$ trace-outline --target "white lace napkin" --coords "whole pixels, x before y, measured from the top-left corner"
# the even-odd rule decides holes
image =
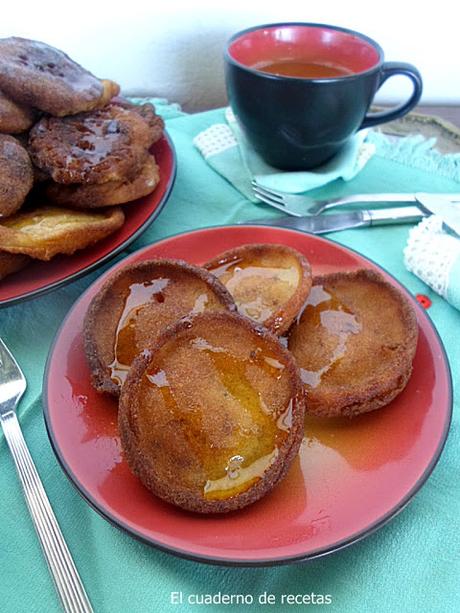
[[[433,215],[424,219],[416,226],[410,230],[408,242],[404,250],[404,262],[407,269],[416,275],[437,293],[458,309],[460,309],[460,238],[450,234],[443,229],[443,221],[439,216]]]

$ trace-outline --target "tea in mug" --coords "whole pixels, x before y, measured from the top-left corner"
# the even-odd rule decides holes
[[[335,64],[331,64],[302,61],[285,60],[254,66],[258,70],[279,76],[285,76],[301,78],[309,78],[314,79],[343,77],[353,74],[352,70]]]
[[[346,142],[360,129],[375,126],[405,115],[418,103],[422,92],[422,80],[419,72],[413,65],[402,62],[385,62],[382,48],[375,41],[356,31],[331,24],[289,23],[262,24],[236,33],[229,40],[225,49],[225,74],[229,103],[247,139],[256,152],[272,167],[290,171],[306,170],[318,167],[342,150]],[[370,110],[374,95],[383,83],[394,75],[403,75],[411,81],[413,88],[405,103],[376,114]]]

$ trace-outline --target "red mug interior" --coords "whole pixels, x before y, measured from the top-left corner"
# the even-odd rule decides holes
[[[338,66],[344,69],[343,74],[330,76],[344,76],[365,72],[376,66],[382,58],[382,52],[378,45],[369,39],[353,32],[328,26],[324,26],[309,24],[274,24],[244,32],[229,44],[228,51],[230,57],[239,64],[252,69],[263,71],[266,66],[281,63],[308,63],[329,66]],[[290,76],[300,76],[294,74]]]

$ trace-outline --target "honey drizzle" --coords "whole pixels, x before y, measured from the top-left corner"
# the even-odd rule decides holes
[[[237,439],[237,448],[212,449],[207,442],[202,427],[203,412],[190,409],[185,412],[180,409],[175,398],[173,389],[167,379],[167,375],[160,365],[152,364],[145,376],[148,383],[156,387],[161,393],[165,406],[181,426],[191,448],[200,461],[208,478],[203,486],[203,494],[206,499],[225,499],[246,490],[259,480],[278,455],[280,447],[286,438],[292,423],[292,399],[284,409],[275,414],[269,411],[260,393],[251,384],[246,374],[246,370],[249,365],[256,365],[278,381],[281,377],[285,367],[280,361],[259,347],[249,353],[249,357],[241,359],[234,356],[224,348],[214,346],[201,337],[195,337],[189,342],[193,348],[208,355],[225,390],[225,394],[232,395],[250,416],[251,426],[248,430],[237,423],[233,428],[238,428]],[[253,450],[255,438],[257,442],[257,453],[249,455],[244,451],[246,444],[248,451]]]
[[[275,461],[279,453],[278,447],[275,447],[272,452],[255,460],[253,463],[246,467],[243,466],[244,458],[238,455],[231,457],[225,469],[226,473],[223,478],[212,480],[208,480],[204,487],[205,498],[210,499],[222,499],[238,493],[247,489],[259,480],[268,467]],[[244,488],[235,486],[233,482],[238,479],[244,484]]]
[[[154,298],[160,303],[164,302],[164,296],[163,292],[170,282],[169,278],[159,278],[151,281],[147,281],[140,283],[134,283],[129,286],[129,292],[127,296],[121,316],[118,323],[115,337],[114,356],[114,360],[109,366],[112,380],[118,384],[122,384],[126,378],[128,372],[132,362],[138,351],[135,335],[135,327],[136,317],[143,306]]]
[[[320,384],[322,377],[334,367],[341,359],[345,355],[348,340],[350,335],[359,333],[362,328],[361,323],[358,322],[355,315],[336,297],[330,291],[326,291],[322,285],[314,285],[306,302],[305,308],[300,317],[310,317],[314,326],[324,326],[330,334],[337,336],[338,342],[328,362],[322,367],[314,372],[300,367],[300,373],[303,383],[314,388]]]
[[[262,279],[268,286],[274,282],[281,282],[286,283],[291,287],[294,292],[298,284],[299,276],[299,272],[296,266],[282,267],[275,267],[263,266],[250,260],[246,260],[242,258],[236,258],[230,261],[221,260],[214,269],[209,270],[220,279],[233,296],[238,307],[239,312],[257,322],[262,323],[270,317],[279,309],[279,305],[275,305],[269,304],[266,298],[260,294],[255,296],[253,300],[245,301],[239,296],[238,287],[245,279],[253,277]]]

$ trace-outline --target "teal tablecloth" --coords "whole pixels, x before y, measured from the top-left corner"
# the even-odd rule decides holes
[[[45,431],[41,400],[41,385],[46,356],[55,333],[69,308],[102,269],[53,293],[0,311],[0,333],[22,366],[29,384],[19,412],[24,433],[59,521],[97,612],[122,613],[185,611],[249,610],[254,611],[303,609],[311,605],[257,605],[239,607],[208,605],[190,607],[170,603],[171,592],[247,594],[257,595],[266,591],[276,594],[330,594],[333,603],[322,607],[335,612],[453,612],[459,610],[460,543],[459,530],[460,437],[459,432],[460,314],[403,268],[402,253],[409,227],[390,227],[348,231],[331,235],[334,240],[358,250],[387,269],[413,293],[426,293],[433,302],[428,312],[443,339],[452,366],[455,394],[453,425],[443,454],[431,477],[406,510],[372,536],[344,550],[309,563],[269,568],[240,568],[214,567],[180,559],[139,543],[107,523],[83,501],[62,472],[54,456]],[[167,128],[175,144],[178,161],[178,177],[169,202],[155,223],[130,247],[131,251],[168,235],[205,226],[277,214],[261,205],[251,204],[208,167],[192,144],[192,138],[201,130],[222,119],[222,111],[213,111],[168,119]],[[2,434],[0,437],[0,612],[58,612],[59,606]],[[375,156],[357,178],[346,185],[337,183],[317,191],[319,195],[333,195],[339,191],[458,191],[458,182]]]

